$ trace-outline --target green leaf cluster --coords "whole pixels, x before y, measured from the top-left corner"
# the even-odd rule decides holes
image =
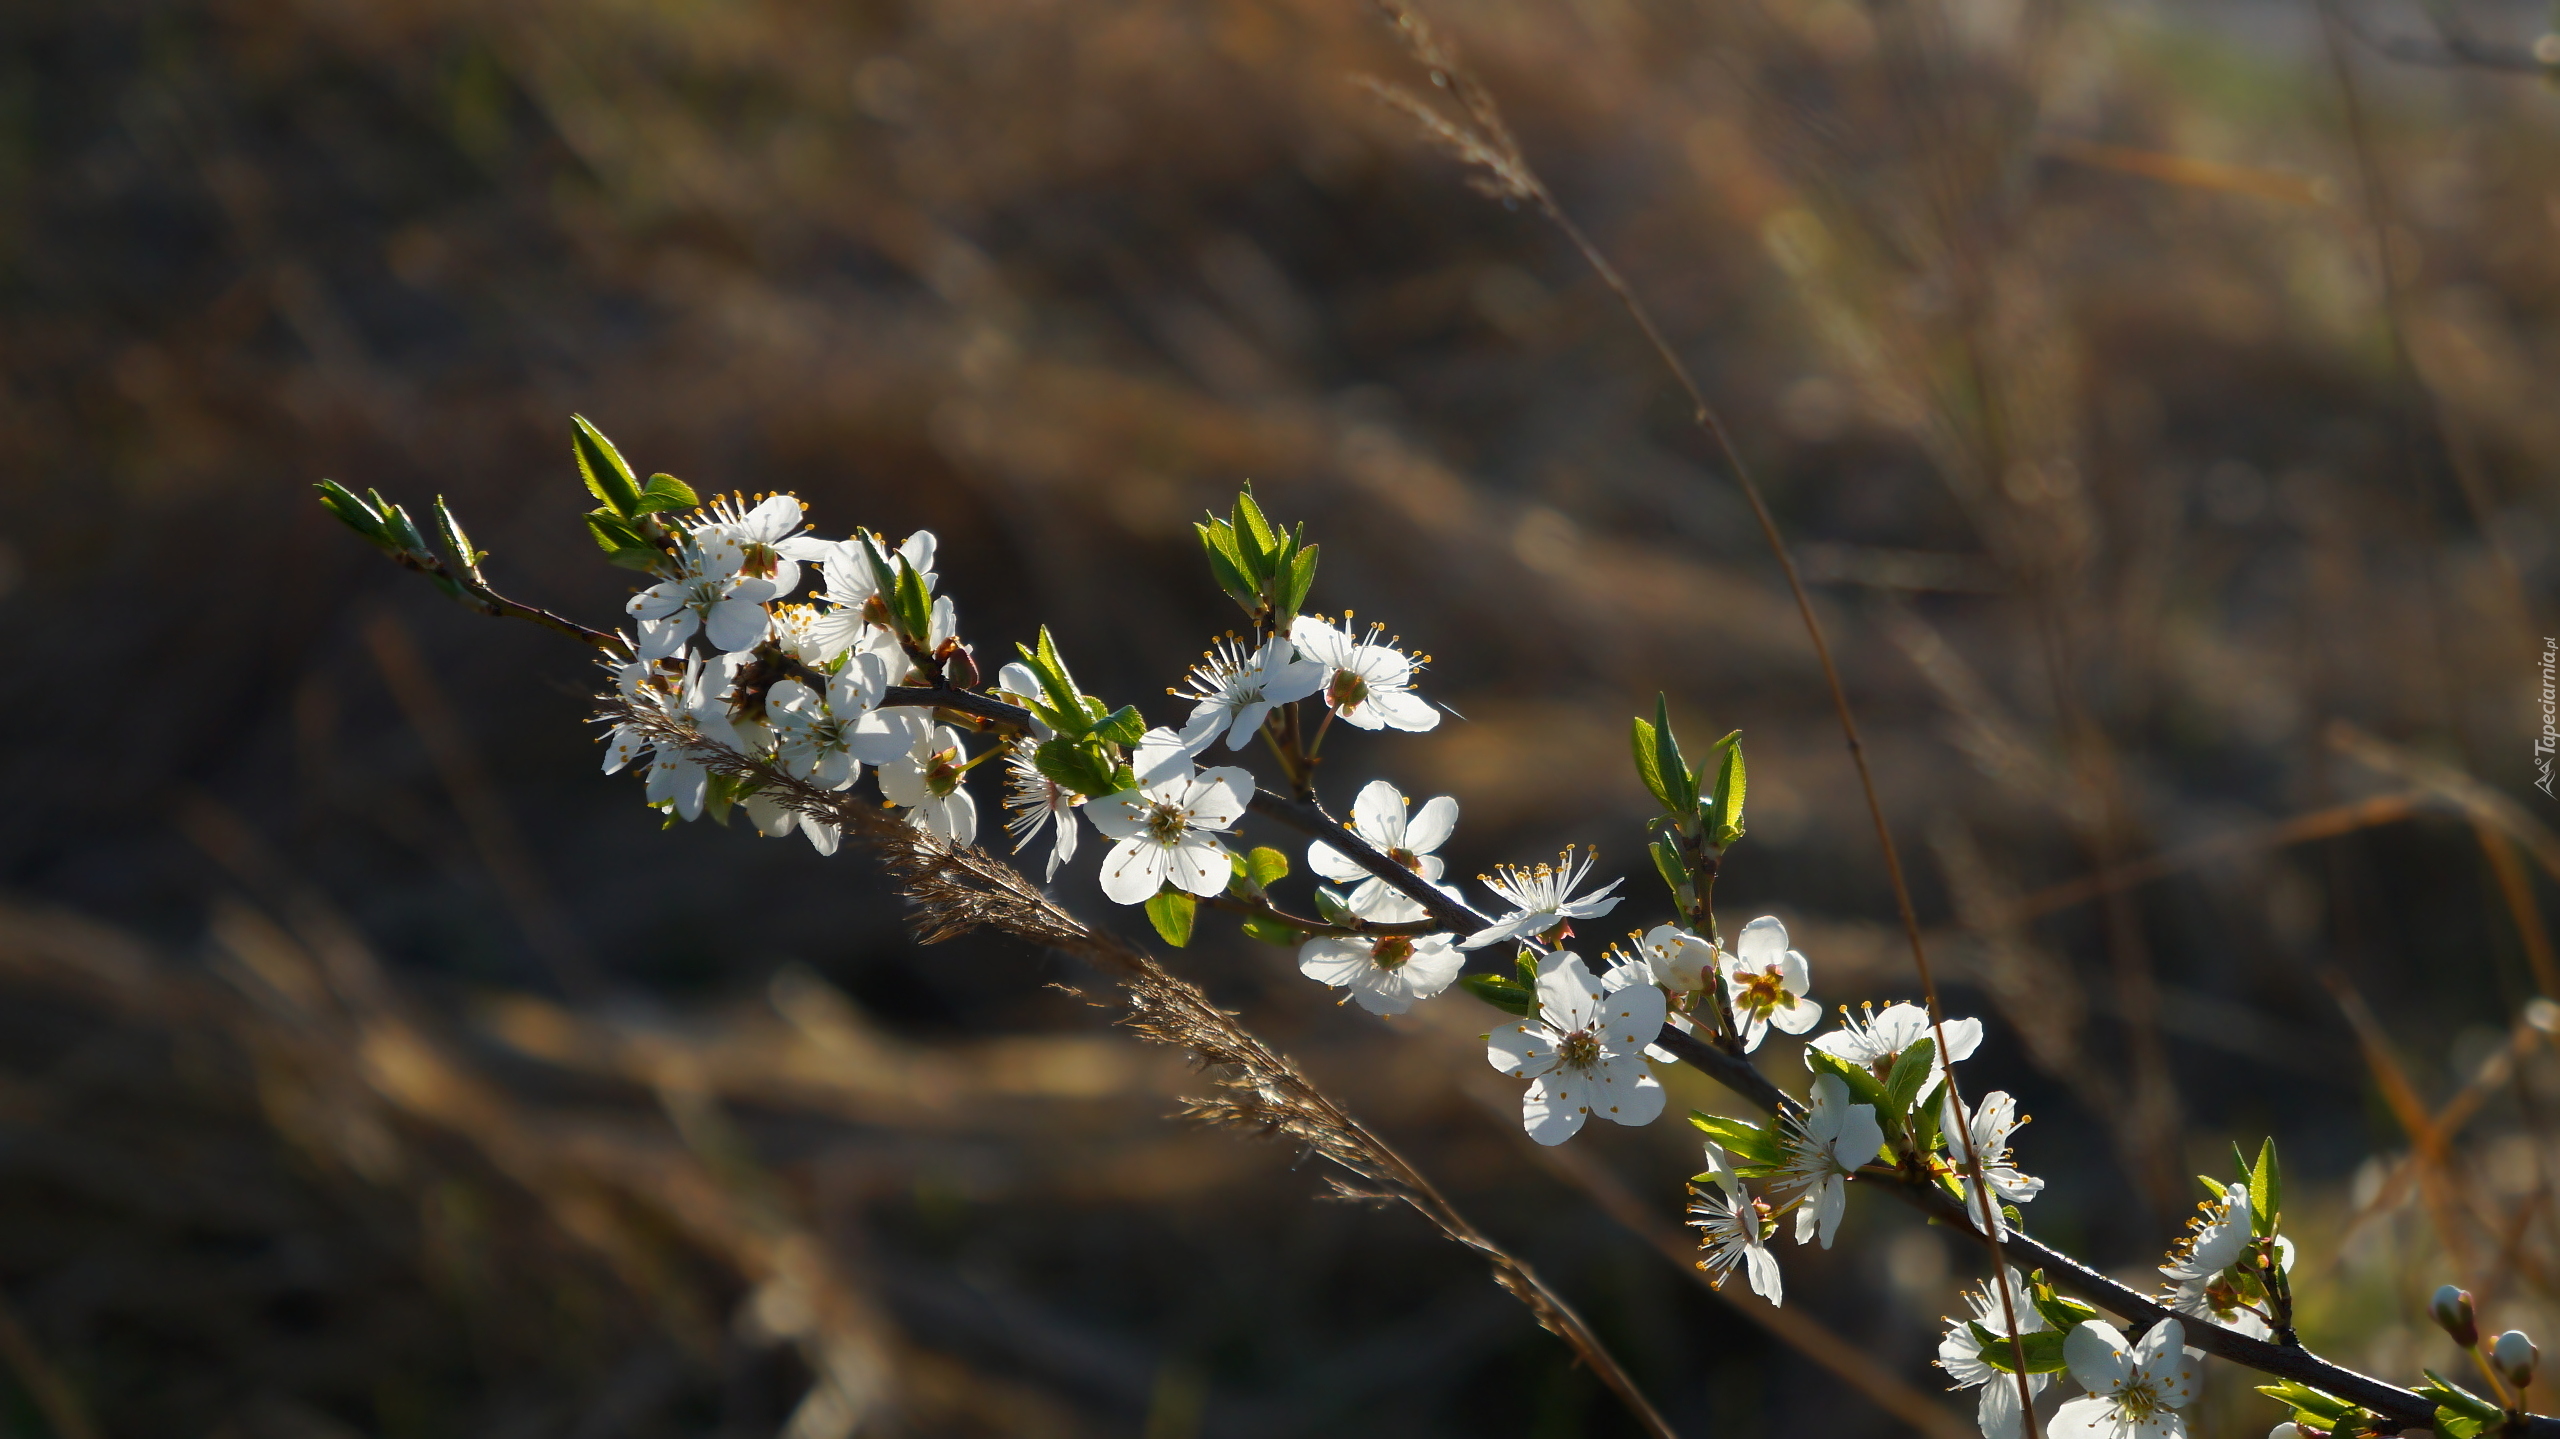
[[[1016,645],[1042,694],[1025,698],[1026,707],[1054,733],[1034,750],[1034,763],[1044,776],[1081,796],[1095,798],[1135,787],[1135,776],[1122,758],[1122,751],[1134,748],[1145,732],[1143,720],[1132,706],[1113,710],[1100,698],[1081,692],[1048,629],[1043,626],[1036,646]],[[874,565],[885,572],[888,567],[873,545]],[[904,574],[914,573],[902,556],[897,560]]]
[[[700,504],[694,490],[672,475],[656,474],[643,484],[609,439],[582,415],[573,415],[573,456],[586,489],[601,504],[584,517],[591,536],[612,564],[645,571],[662,568],[667,556],[657,537],[664,532],[646,517],[662,512],[692,510]]]
[[[2066,1334],[2082,1323],[2096,1318],[2099,1312],[2092,1306],[2060,1294],[2047,1279],[2043,1270],[2039,1269],[2028,1275],[2029,1301],[2053,1329]]]
[[[1540,1010],[1537,994],[1538,961],[1524,950],[1516,960],[1514,976],[1502,976],[1482,973],[1462,975],[1459,982],[1464,988],[1495,1007],[1524,1018],[1534,1019]],[[1327,890],[1318,890],[1318,906],[1330,916],[1341,898]]]
[[[1270,523],[1256,501],[1249,482],[1244,485],[1228,517],[1211,516],[1195,525],[1213,575],[1222,589],[1257,623],[1284,632],[1303,606],[1317,568],[1320,546],[1303,542],[1304,524],[1290,531]]]
[[[466,598],[466,584],[481,584],[479,566],[487,553],[473,548],[459,521],[441,495],[435,499],[432,512],[451,565],[447,565],[406,510],[371,488],[361,497],[331,479],[316,484],[322,506],[361,537],[407,567],[424,572],[449,598]]]
[[[1703,767],[1691,768],[1669,722],[1667,697],[1657,695],[1657,715],[1650,721],[1638,716],[1631,721],[1631,751],[1638,777],[1662,810],[1656,822],[1668,832],[1651,846],[1656,867],[1675,894],[1687,894],[1693,879],[1682,841],[1719,853],[1743,837],[1747,774],[1737,729],[1711,745]]]

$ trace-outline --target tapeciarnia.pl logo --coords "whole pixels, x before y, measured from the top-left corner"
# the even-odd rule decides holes
[[[2545,636],[2539,662],[2540,678],[2539,702],[2541,713],[2541,729],[2534,745],[2537,779],[2534,785],[2549,797],[2560,797],[2554,795],[2554,767],[2555,751],[2560,751],[2560,639]]]

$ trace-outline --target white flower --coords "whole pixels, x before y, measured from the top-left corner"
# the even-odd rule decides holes
[[[876,709],[886,684],[877,657],[865,655],[852,657],[821,691],[798,679],[777,680],[766,694],[766,714],[777,743],[777,759],[784,769],[824,789],[842,790],[856,781],[864,764],[885,765],[910,752],[923,721],[911,714],[885,714]]]
[[[1041,772],[1033,760],[1031,743],[1019,741],[1005,756],[1008,771],[1007,826],[1013,837],[1016,853],[1031,843],[1045,826],[1053,831],[1053,848],[1043,881],[1054,881],[1058,869],[1074,857],[1080,830],[1073,811],[1084,799]]]
[[[890,803],[911,809],[911,822],[957,847],[973,843],[976,832],[975,802],[964,785],[966,757],[958,734],[947,725],[917,726],[908,752],[878,767],[881,793]]]
[[[679,574],[635,594],[625,608],[638,622],[637,658],[644,660],[672,657],[699,628],[714,649],[727,654],[750,650],[764,637],[769,618],[762,605],[786,592],[772,580],[741,574],[745,550],[717,531],[688,538],[682,547]]]
[[[1750,1196],[1720,1147],[1710,1141],[1704,1146],[1714,1188],[1693,1188],[1689,1223],[1703,1231],[1701,1243],[1708,1255],[1698,1266],[1709,1273],[1712,1287],[1720,1289],[1736,1268],[1745,1269],[1751,1289],[1773,1305],[1783,1305],[1782,1277],[1776,1258],[1765,1243],[1769,1223],[1766,1204]]]
[[[2184,1347],[2183,1325],[2176,1319],[2163,1319],[2134,1344],[2113,1326],[2099,1320],[2082,1321],[2065,1340],[2065,1357],[2072,1376],[2090,1392],[2063,1405],[2045,1430],[2052,1439],[2184,1439],[2184,1418],[2176,1412],[2196,1397],[2200,1368]]]
[[[1920,1039],[1934,1037],[1927,1010],[1910,1003],[1897,1003],[1878,1014],[1867,1008],[1863,1021],[1842,1009],[1843,1028],[1816,1038],[1809,1046],[1869,1070],[1881,1080],[1886,1077],[1902,1052]],[[1946,1063],[1967,1060],[1977,1049],[1983,1033],[1979,1019],[1966,1018],[1943,1021],[1946,1053],[1933,1055],[1932,1076],[1942,1073]]]
[[[1645,1125],[1658,1116],[1665,1102],[1662,1087],[1645,1066],[1643,1052],[1659,1033],[1665,1018],[1665,1001],[1659,988],[1640,984],[1605,994],[1578,955],[1562,951],[1545,956],[1536,987],[1539,1007],[1535,1017],[1500,1027],[1488,1036],[1488,1058],[1495,1069],[1532,1080],[1524,1098],[1524,1127],[1531,1138],[1543,1144],[1557,1145],[1577,1133],[1594,1107],[1620,1124]]]
[[[1665,923],[1645,933],[1638,942],[1641,959],[1655,983],[1676,993],[1686,993],[1704,988],[1707,972],[1718,954],[1713,945],[1696,933]]]
[[[1326,683],[1329,671],[1317,661],[1298,656],[1288,636],[1272,635],[1259,649],[1248,653],[1234,635],[1222,639],[1188,675],[1189,691],[1169,691],[1177,696],[1197,700],[1192,714],[1181,733],[1185,745],[1195,755],[1209,749],[1223,732],[1230,750],[1244,747],[1255,736],[1274,707],[1311,696]]]
[[[707,661],[695,655],[681,676],[669,676],[644,662],[622,667],[621,680],[626,697],[658,708],[707,739],[736,749],[740,739],[730,721],[727,697],[737,665],[735,657],[724,656]],[[658,744],[627,724],[617,727],[608,744],[603,772],[613,774],[646,752],[652,756],[645,787],[646,802],[670,810],[689,821],[699,818],[708,796],[708,772],[675,744]]]
[[[706,510],[708,519],[689,528],[698,542],[716,536],[736,547],[739,558],[737,572],[749,578],[771,581],[777,595],[789,595],[798,585],[797,559],[816,559],[831,547],[824,541],[798,534],[806,506],[794,496],[786,493],[769,495],[750,508],[743,495],[714,496]]]
[[[1307,940],[1299,949],[1300,972],[1318,982],[1348,991],[1345,996],[1373,1014],[1404,1014],[1415,1002],[1443,992],[1459,973],[1464,961],[1449,936],[1442,933],[1413,936],[1321,936]]]
[[[880,588],[861,536],[823,546],[817,555],[821,573],[820,597],[834,607],[821,616],[814,629],[827,659],[867,639],[867,647],[885,651],[884,658],[900,651],[889,631],[889,613],[885,602],[875,603]],[[893,569],[901,555],[918,573],[927,594],[932,593],[937,577],[932,568],[939,543],[931,532],[919,530],[890,553],[882,540],[883,558]],[[902,678],[906,668],[902,662],[890,665],[891,679]]]
[[[1809,999],[1809,966],[1803,954],[1787,947],[1787,935],[1781,920],[1765,915],[1746,924],[1737,939],[1735,952],[1727,957],[1721,969],[1746,1054],[1757,1049],[1771,1027],[1790,1034],[1801,1034],[1820,1021],[1820,1008]]]
[[[2236,1288],[2223,1279],[2224,1272],[2244,1259],[2252,1238],[2253,1209],[2246,1183],[2228,1184],[2220,1201],[2200,1204],[2201,1214],[2190,1223],[2190,1232],[2172,1249],[2160,1271],[2172,1286],[2168,1305],[2177,1312],[2221,1324],[2254,1338],[2268,1338],[2272,1332],[2263,1316],[2244,1302]],[[2289,1267],[2290,1245],[2280,1240],[2279,1259]]]
[[[2007,1231],[1999,1206],[2029,1203],[2041,1192],[2045,1182],[2016,1168],[2009,1155],[2009,1137],[2029,1120],[2017,1112],[2014,1099],[2004,1091],[1991,1091],[1970,1105],[1970,1133],[1973,1154],[1978,1158],[1984,1178],[1995,1198],[1986,1205],[1968,1167],[1953,1094],[1946,1094],[1941,1102],[1940,1124],[1950,1158],[1964,1187],[1968,1212],[1997,1238],[2005,1238]]]
[[[1492,926],[1473,934],[1460,945],[1469,951],[1511,939],[1539,936],[1577,919],[1606,915],[1621,901],[1611,893],[1623,880],[1615,880],[1579,900],[1571,896],[1596,859],[1596,852],[1576,863],[1572,847],[1566,848],[1555,866],[1540,864],[1533,867],[1497,866],[1497,875],[1478,877],[1513,908],[1513,912]]]
[[[1420,662],[1376,638],[1382,627],[1373,626],[1367,638],[1359,638],[1316,617],[1301,615],[1293,623],[1289,637],[1302,655],[1324,666],[1323,698],[1334,715],[1359,728],[1374,730],[1386,727],[1415,732],[1431,730],[1440,722],[1439,711],[1409,690]]]
[[[1845,1179],[1863,1165],[1876,1159],[1885,1139],[1873,1105],[1849,1103],[1847,1087],[1837,1075],[1821,1074],[1813,1081],[1811,1106],[1804,1115],[1784,1118],[1786,1173],[1773,1184],[1773,1190],[1797,1193],[1796,1241],[1801,1245],[1818,1237],[1823,1248],[1829,1248],[1845,1208]]]
[[[1453,833],[1459,810],[1454,797],[1436,797],[1408,817],[1406,797],[1391,783],[1377,779],[1364,786],[1354,800],[1350,829],[1373,847],[1430,883],[1441,879],[1445,862],[1434,853]],[[1383,922],[1401,922],[1422,917],[1419,905],[1330,844],[1320,840],[1309,844],[1308,864],[1318,875],[1337,884],[1358,884],[1347,901],[1354,914]]]
[[[1985,1362],[1971,1325],[1976,1323],[2005,1342],[2009,1336],[2036,1333],[2047,1328],[2045,1318],[2029,1303],[2026,1281],[2013,1267],[2007,1270],[2009,1302],[2006,1307],[1992,1281],[1986,1279],[1964,1294],[1972,1311],[1970,1318],[1949,1318],[1934,1361],[1949,1375],[1952,1389],[1981,1388],[1976,1420],[1985,1439],[2015,1439],[2021,1428],[2020,1389],[2017,1376]],[[2041,1394],[2051,1376],[2036,1373],[2027,1379],[2030,1393]],[[2007,1321],[2007,1312],[2014,1308],[2018,1325],[2013,1331]]]
[[[1195,773],[1170,731],[1157,730],[1141,743],[1133,764],[1140,786],[1091,801],[1087,809],[1096,829],[1117,842],[1102,863],[1101,884],[1107,897],[1121,904],[1142,904],[1169,885],[1200,897],[1222,894],[1233,876],[1228,850],[1215,836],[1240,821],[1255,789],[1251,774],[1240,767],[1221,767]]]
[[[1001,666],[993,691],[999,697],[1026,708],[1032,703],[1047,704],[1049,699],[1030,667],[1018,661],[1011,661]],[[1025,716],[1034,740],[1045,740],[1052,737],[1053,730],[1033,712]]]

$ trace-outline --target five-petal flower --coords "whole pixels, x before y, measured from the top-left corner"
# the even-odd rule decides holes
[[[2183,1439],[2186,1425],[2178,1411],[2194,1401],[2199,1381],[2199,1366],[2184,1347],[2183,1325],[2177,1319],[2162,1319],[2134,1344],[2112,1325],[2098,1320],[2083,1321],[2065,1339],[2065,1358],[2072,1376],[2090,1393],[2064,1404],[2045,1430],[2052,1439]]]
[[[1354,800],[1350,829],[1363,840],[1428,883],[1440,880],[1445,863],[1435,852],[1453,833],[1459,811],[1454,797],[1438,796],[1408,816],[1406,797],[1389,781],[1375,780],[1364,786]],[[1347,900],[1352,911],[1362,917],[1389,923],[1419,918],[1422,911],[1410,898],[1327,842],[1318,839],[1309,845],[1308,862],[1314,873],[1336,884],[1358,884]]]
[[[1794,1191],[1797,1203],[1795,1240],[1801,1245],[1818,1237],[1823,1248],[1829,1248],[1845,1208],[1845,1179],[1877,1157],[1885,1138],[1873,1104],[1850,1104],[1846,1084],[1837,1075],[1825,1073],[1813,1080],[1811,1105],[1802,1116],[1790,1115],[1784,1120],[1786,1173],[1773,1184],[1775,1191]]]
[[[1705,1146],[1710,1188],[1693,1184],[1689,1223],[1702,1231],[1701,1243],[1707,1254],[1699,1266],[1709,1274],[1711,1287],[1720,1289],[1735,1269],[1745,1270],[1751,1289],[1774,1306],[1783,1304],[1783,1282],[1777,1259],[1766,1243],[1770,1226],[1766,1203],[1753,1198],[1719,1146],[1710,1141]]]
[[[1947,1319],[1935,1362],[1949,1375],[1952,1389],[1981,1388],[1977,1403],[1977,1423],[1985,1439],[2015,1439],[2022,1427],[2021,1394],[2017,1374],[1985,1362],[1973,1326],[1977,1324],[2006,1344],[2010,1336],[2038,1333],[2047,1328],[2045,1317],[2028,1302],[2027,1282],[2014,1268],[2007,1269],[2008,1299],[2005,1304],[1993,1281],[1984,1280],[1965,1293],[1972,1315]],[[2028,1377],[2029,1393],[2041,1394],[2051,1377],[2039,1372]],[[2014,1309],[2017,1326],[2012,1330],[2006,1317]]]
[[[1497,874],[1478,878],[1513,908],[1511,913],[1493,925],[1470,935],[1460,946],[1471,951],[1508,940],[1534,938],[1568,925],[1572,919],[1600,917],[1615,908],[1622,898],[1611,893],[1623,880],[1613,880],[1598,890],[1577,899],[1572,893],[1588,872],[1597,854],[1586,855],[1577,863],[1572,847],[1565,849],[1554,866],[1542,864],[1531,867],[1497,866]]]
[[[1301,615],[1293,622],[1290,637],[1300,654],[1324,666],[1322,696],[1334,715],[1359,728],[1374,730],[1386,727],[1415,732],[1431,730],[1440,722],[1440,711],[1410,691],[1420,662],[1378,638],[1378,626],[1362,638],[1313,616]]]
[[[1775,916],[1763,916],[1746,924],[1737,938],[1734,952],[1725,959],[1721,970],[1746,1053],[1756,1050],[1772,1027],[1789,1034],[1801,1034],[1820,1021],[1820,1008],[1809,999],[1809,966],[1803,954],[1788,947],[1785,927]]]
[[[1665,1102],[1662,1087],[1645,1066],[1644,1051],[1660,1031],[1666,1013],[1663,993],[1653,985],[1637,984],[1607,992],[1576,954],[1560,951],[1544,957],[1536,985],[1538,1008],[1534,1017],[1496,1028],[1488,1037],[1488,1057],[1494,1068],[1532,1080],[1524,1097],[1523,1124],[1530,1137],[1549,1146],[1569,1139],[1595,1110],[1624,1125],[1644,1125],[1658,1116]]]
[[[1233,827],[1244,815],[1255,787],[1251,773],[1237,766],[1197,771],[1179,752],[1179,739],[1163,730],[1148,736],[1159,743],[1152,749],[1143,743],[1136,764],[1139,786],[1090,801],[1088,814],[1098,831],[1117,842],[1101,864],[1101,885],[1107,897],[1121,904],[1141,904],[1169,886],[1203,898],[1224,892],[1233,874],[1228,851],[1216,835]]]
[[[1309,939],[1299,949],[1300,971],[1309,978],[1346,991],[1346,997],[1373,1014],[1402,1014],[1418,1001],[1443,992],[1456,977],[1465,962],[1447,934],[1321,936]]]

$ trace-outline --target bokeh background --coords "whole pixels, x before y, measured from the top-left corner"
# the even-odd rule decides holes
[[[1594,938],[1656,921],[1622,726],[1661,689],[1692,738],[1747,731],[1752,835],[1728,863],[1721,912],[1785,916],[1827,1003],[1915,994],[1878,852],[1806,641],[1744,505],[1625,318],[1538,216],[1494,203],[1354,80],[1430,84],[1350,0],[647,4],[623,0],[22,0],[0,9],[0,613],[13,640],[0,758],[0,1430],[30,1436],[1388,1435],[1621,1435],[1627,1421],[1471,1260],[1406,1213],[1324,1202],[1317,1163],[1170,1118],[1199,1079],[1113,1027],[1108,987],[1063,961],[989,938],[920,949],[862,862],[707,824],[663,830],[630,779],[597,775],[585,657],[550,634],[470,616],[370,554],[311,503],[317,478],[455,502],[513,594],[602,622],[629,589],[582,537],[568,414],[703,490],[797,490],[825,530],[929,528],[982,655],[1051,624],[1088,686],[1146,704],[1234,615],[1200,566],[1188,522],[1243,480],[1325,546],[1316,604],[1379,620],[1426,652],[1451,719],[1423,738],[1335,736],[1335,795],[1377,773],[1463,803],[1457,874],[1590,841],[1634,897]],[[1974,0],[1480,0],[1435,8],[1567,206],[1628,273],[1729,420],[1798,546],[1867,732],[1953,1008],[1990,1021],[1973,1083],[2025,1096],[2038,1229],[2119,1273],[2146,1275],[2234,1141],[2281,1140],[2313,1344],[2405,1383],[2456,1356],[2416,1315],[2437,1282],[2470,1282],[2494,1324],[2550,1328],[2560,1244],[2545,910],[2560,857],[2533,756],[2560,510],[2560,104],[2538,72],[2536,6]],[[1490,1013],[1453,996],[1392,1024],[1334,1006],[1289,960],[1214,923],[1178,965],[1292,1054],[1582,1305],[1683,1433],[1881,1435],[1962,1420],[1926,1360],[1977,1259],[1881,1200],[1857,1204],[1836,1249],[1785,1252],[1794,1332],[1696,1282],[1674,1224],[1697,1153],[1677,1108],[1730,1102],[1677,1076],[1673,1120],[1533,1154],[1475,1040]],[[2217,1370],[2197,1431],[2258,1435],[2278,1413]],[[1062,892],[1096,915],[1086,859]]]

